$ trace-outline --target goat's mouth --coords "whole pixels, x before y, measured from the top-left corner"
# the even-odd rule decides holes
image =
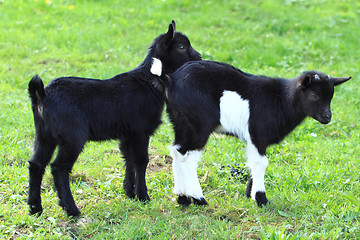
[[[198,61],[202,60],[202,55],[201,54],[197,52],[195,55],[193,55],[191,60],[194,61]]]
[[[197,61],[203,60],[202,59],[202,55],[200,54],[197,56],[196,56],[194,60]]]
[[[322,124],[328,124],[331,120],[331,116],[326,115],[324,116],[316,116],[313,118]]]

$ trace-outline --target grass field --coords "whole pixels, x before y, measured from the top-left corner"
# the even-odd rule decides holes
[[[126,1],[68,0],[57,1],[43,0],[0,0],[0,234],[0,239],[237,239],[360,239],[360,101],[359,74],[360,1],[332,0],[300,1],[294,0],[250,1],[228,0],[221,1],[179,0]],[[122,186],[124,174],[123,163],[116,142],[88,143],[73,169],[71,185],[75,200],[83,214],[77,222],[69,219],[58,205],[49,168],[43,180],[42,195],[44,212],[40,217],[29,216],[26,202],[28,177],[27,162],[32,153],[34,130],[31,108],[27,93],[27,83],[34,74],[39,73],[46,84],[56,77],[73,75],[82,77],[107,78],[136,67],[146,56],[148,47],[157,35],[165,32],[172,18],[176,21],[178,30],[187,34],[196,50],[202,53],[204,59],[224,61],[251,73],[292,78],[307,70],[317,70],[339,77],[353,76],[353,79],[337,88],[332,102],[333,120],[329,125],[322,125],[312,119],[307,119],[280,144],[268,148],[269,165],[265,180],[270,205],[259,209],[255,202],[245,198],[245,179],[232,177],[228,165],[238,163],[243,168],[245,164],[244,144],[235,138],[213,135],[205,148],[198,172],[204,193],[210,205],[206,207],[179,207],[172,192],[172,174],[168,147],[173,141],[172,126],[164,113],[164,122],[152,138],[150,148],[151,160],[147,174],[147,180],[151,202],[146,205],[126,198]]]

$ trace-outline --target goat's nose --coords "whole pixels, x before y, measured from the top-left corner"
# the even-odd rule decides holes
[[[325,119],[329,121],[330,121],[332,116],[330,111],[328,114],[327,112],[324,116]]]

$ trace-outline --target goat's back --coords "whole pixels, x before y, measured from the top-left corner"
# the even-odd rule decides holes
[[[255,101],[260,97],[273,98],[273,95],[283,91],[284,87],[288,84],[288,80],[263,76],[257,76],[242,71],[228,64],[211,61],[194,61],[186,63],[171,75],[171,79],[168,84],[169,97],[169,101],[183,98],[186,99],[186,95],[196,95],[211,96],[215,103],[223,95],[224,90],[237,92],[244,99]]]
[[[45,89],[46,96],[43,101],[44,109],[43,117],[45,124],[49,125],[48,129],[54,132],[52,135],[78,135],[87,140],[97,140],[118,139],[122,136],[126,136],[138,132],[144,132],[148,134],[152,134],[159,123],[163,105],[161,98],[157,92],[153,90],[149,83],[140,78],[124,73],[111,79],[103,80],[72,77],[64,77],[53,80]],[[148,123],[156,123],[156,127],[155,125]]]

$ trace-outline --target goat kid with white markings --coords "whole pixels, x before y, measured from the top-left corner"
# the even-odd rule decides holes
[[[41,213],[42,211],[40,186],[45,169],[51,159],[55,149],[58,145],[58,154],[51,165],[51,169],[60,204],[69,216],[76,216],[80,214],[72,196],[69,183],[69,173],[87,141],[100,141],[112,139],[120,140],[120,149],[125,159],[126,173],[123,186],[127,196],[144,201],[149,200],[145,179],[145,173],[148,162],[148,151],[149,139],[161,122],[161,116],[164,104],[164,83],[167,79],[166,75],[173,72],[188,60],[201,60],[201,55],[191,47],[190,41],[184,34],[175,31],[175,22],[173,20],[166,34],[162,34],[154,40],[144,61],[135,69],[106,80],[91,79],[72,77],[64,77],[53,80],[44,88],[42,80],[36,75],[29,83],[29,93],[31,100],[36,132],[34,153],[29,162],[29,191],[28,204],[30,208],[30,214]]]
[[[268,203],[265,193],[264,175],[269,162],[266,156],[266,150],[269,145],[278,143],[308,116],[313,118],[323,124],[329,123],[331,119],[330,103],[334,93],[334,87],[352,78],[333,78],[320,72],[310,71],[302,73],[298,78],[290,79],[274,78],[249,74],[227,64],[209,61],[187,62],[171,75],[168,84],[168,97],[167,108],[175,133],[175,143],[170,149],[170,153],[173,158],[174,186],[174,193],[178,195],[178,203],[182,205],[190,205],[192,197],[194,204],[203,205],[207,204],[198,180],[196,169],[202,151],[212,131],[232,135],[247,142],[247,163],[251,176],[246,189],[246,196],[252,198],[260,206]]]

